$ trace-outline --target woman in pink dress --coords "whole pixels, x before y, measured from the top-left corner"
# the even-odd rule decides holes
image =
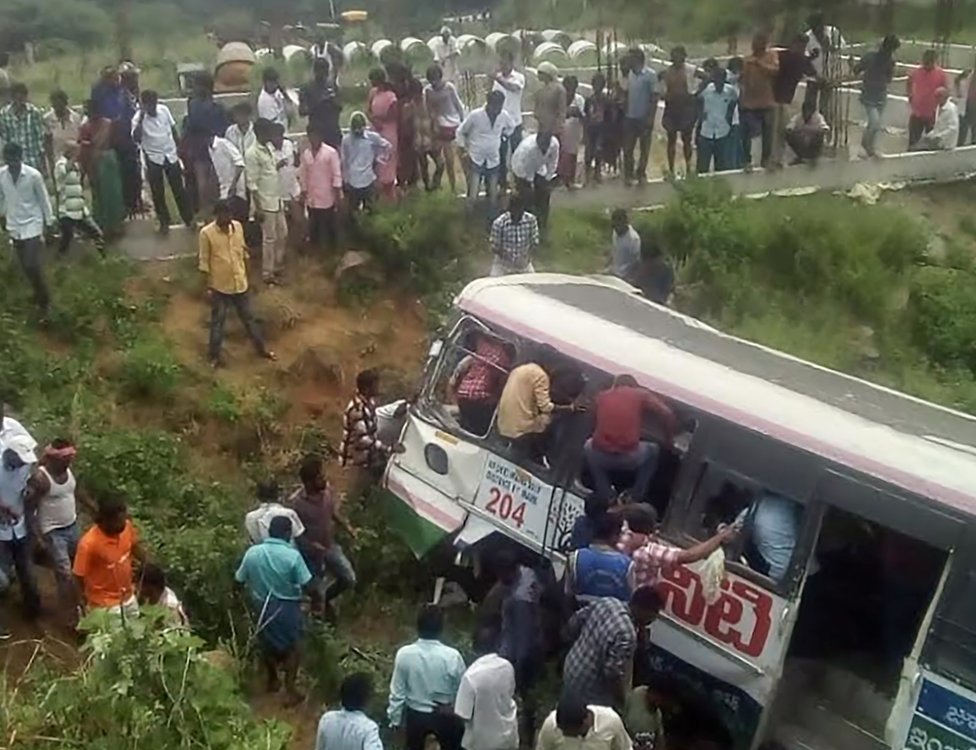
[[[395,200],[397,196],[396,187],[398,164],[398,131],[399,111],[397,98],[388,81],[385,71],[380,68],[375,68],[368,73],[371,86],[369,93],[367,115],[374,129],[391,144],[391,152],[389,158],[378,165],[377,173],[379,193],[384,199]]]

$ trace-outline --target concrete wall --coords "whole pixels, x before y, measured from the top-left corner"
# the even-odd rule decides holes
[[[723,179],[736,195],[751,195],[803,189],[846,191],[861,183],[869,184],[927,182],[931,181],[944,182],[965,178],[976,174],[976,145],[947,152],[916,152],[883,157],[879,159],[850,162],[822,160],[816,168],[802,165],[771,172],[758,170],[750,174],[738,171],[704,175],[699,179]],[[665,204],[677,195],[675,184],[664,180],[654,180],[639,188],[627,188],[620,185],[609,185],[595,190],[559,191],[553,194],[552,204],[564,208],[589,208],[600,207],[647,208]],[[599,207],[594,199],[594,194],[599,196]]]

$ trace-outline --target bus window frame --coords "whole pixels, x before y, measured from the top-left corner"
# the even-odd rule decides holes
[[[810,497],[801,500],[787,494],[765,486],[762,482],[704,454],[698,463],[695,481],[687,502],[681,510],[673,509],[671,513],[680,514],[671,525],[683,546],[691,546],[705,541],[693,533],[701,530],[700,519],[705,510],[705,504],[711,496],[704,493],[708,471],[716,467],[726,479],[746,484],[750,490],[757,492],[765,490],[773,492],[798,505],[802,513],[795,546],[785,575],[778,581],[752,569],[747,563],[726,559],[726,567],[745,579],[786,599],[797,598],[817,538],[824,509]]]

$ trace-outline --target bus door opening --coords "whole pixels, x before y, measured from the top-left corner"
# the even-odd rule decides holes
[[[876,746],[883,746],[885,727],[897,692],[904,659],[912,650],[948,559],[945,551],[871,520],[833,506],[826,507],[808,571],[778,694],[777,724],[803,728],[804,733],[830,737],[835,744],[843,723],[859,728],[850,741],[874,739]]]

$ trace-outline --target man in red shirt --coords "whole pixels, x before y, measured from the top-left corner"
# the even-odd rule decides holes
[[[935,50],[926,50],[923,56],[921,65],[911,72],[907,81],[907,93],[911,109],[909,121],[909,146],[910,150],[920,140],[923,134],[929,132],[934,127],[938,106],[936,92],[941,88],[949,88],[950,84],[947,74],[937,63],[937,56]]]
[[[614,492],[610,477],[611,472],[631,473],[634,477],[630,492],[636,502],[644,501],[655,469],[660,448],[657,443],[641,440],[644,414],[649,412],[656,420],[661,445],[671,446],[677,426],[675,415],[668,405],[650,391],[640,387],[631,375],[618,375],[610,389],[598,395],[595,404],[595,427],[593,435],[584,445],[584,458],[594,483],[594,491],[599,497],[612,500]]]

